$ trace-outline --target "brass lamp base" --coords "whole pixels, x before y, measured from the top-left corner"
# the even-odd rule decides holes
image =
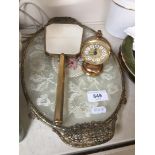
[[[97,65],[90,64],[85,62],[83,62],[82,66],[82,70],[88,75],[92,76],[96,76],[100,74],[101,72],[102,74],[103,68],[103,64]]]

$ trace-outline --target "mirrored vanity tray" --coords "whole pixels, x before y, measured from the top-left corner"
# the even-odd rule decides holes
[[[55,105],[56,89],[58,66],[59,59],[57,56],[53,57],[49,57],[45,55],[44,46],[44,28],[34,35],[30,42],[24,51],[22,59],[22,67],[21,71],[22,75],[22,83],[24,92],[32,113],[39,119],[51,127],[55,133],[56,132],[63,141],[68,144],[75,147],[83,147],[92,146],[104,143],[111,139],[113,137],[115,129],[115,123],[117,118],[117,114],[120,107],[122,103],[126,101],[125,97],[124,82],[121,69],[117,59],[113,53],[112,53],[108,63],[104,67],[104,71],[99,76],[93,77],[87,75],[83,72],[81,68],[82,62],[80,55],[75,57],[68,57],[65,65],[66,69],[64,103],[63,120],[63,124],[60,126],[56,126],[54,123],[54,115]],[[81,24],[75,20],[71,18],[60,18],[52,18],[48,24],[55,23],[76,23],[84,28],[83,41],[84,41],[89,37],[95,35],[95,31]],[[90,91],[105,91],[105,100],[96,102],[89,102],[86,94]]]

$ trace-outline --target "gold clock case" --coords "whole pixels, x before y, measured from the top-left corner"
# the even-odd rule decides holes
[[[88,75],[92,76],[96,76],[102,73],[103,69],[103,64],[97,65],[90,64],[85,62],[83,62],[82,67],[83,72],[84,72]]]
[[[70,145],[74,147],[87,147],[102,144],[110,140],[114,136],[115,128],[115,124],[117,119],[117,115],[120,108],[122,104],[126,103],[125,85],[124,78],[122,71],[118,62],[118,60],[114,54],[115,53],[111,53],[111,58],[115,60],[116,60],[118,66],[118,70],[121,78],[119,79],[120,83],[121,89],[119,92],[119,96],[118,101],[114,110],[106,120],[95,121],[80,123],[76,123],[72,125],[68,126],[63,125],[59,126],[55,125],[54,121],[48,117],[36,106],[32,97],[34,97],[32,93],[27,86],[26,73],[27,69],[26,66],[28,59],[27,60],[28,50],[30,46],[31,46],[37,35],[44,31],[44,28],[39,31],[32,37],[27,45],[27,47],[23,49],[21,67],[21,80],[25,97],[31,112],[32,116],[33,116],[40,120],[53,129],[53,131],[57,133],[63,142]],[[83,25],[74,19],[73,18],[65,17],[55,17],[57,18],[52,18],[48,23],[48,24],[55,23],[68,23],[77,24],[83,27],[84,29],[84,34],[87,30],[87,32],[91,32],[95,33],[95,31]],[[41,61],[43,56],[47,62],[47,57],[44,56],[46,55],[42,55],[41,57]],[[39,37],[38,44],[40,47],[40,39]],[[36,62],[38,62],[38,57],[36,57]],[[44,50],[39,52],[44,53]],[[109,45],[108,41],[106,41],[108,45]],[[35,55],[31,55],[32,57]],[[33,61],[29,61],[32,62],[33,64]]]
[[[104,63],[100,62],[102,63],[96,64],[92,62],[91,63],[86,61],[83,55],[83,54],[85,47],[87,47],[92,44],[95,43],[99,43],[105,46],[103,47],[107,49],[106,50],[108,55],[106,62],[109,59],[111,51],[111,46],[109,42],[102,36],[102,34],[101,30],[98,30],[96,33],[96,35],[88,38],[85,42],[82,43],[81,54],[83,59],[84,59],[82,67],[82,70],[88,75],[92,76],[96,76],[100,74],[101,73],[102,73],[104,66],[103,68]]]

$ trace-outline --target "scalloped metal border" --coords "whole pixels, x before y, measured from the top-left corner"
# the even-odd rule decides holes
[[[57,133],[63,142],[70,145],[74,147],[85,147],[97,145],[102,144],[110,140],[114,136],[115,128],[115,124],[117,119],[117,115],[119,110],[121,106],[121,104],[125,104],[126,102],[125,83],[125,79],[123,75],[122,69],[120,65],[120,63],[115,54],[112,51],[112,54],[118,62],[120,67],[120,71],[122,75],[122,92],[120,100],[118,105],[115,111],[114,112],[107,120],[103,121],[97,121],[88,123],[76,124],[72,126],[68,127],[60,126],[60,127],[55,125],[53,121],[51,121],[42,114],[33,104],[29,96],[28,95],[25,85],[24,76],[24,62],[28,46],[29,46],[31,42],[37,34],[41,32],[45,28],[42,28],[42,29],[35,33],[34,35],[29,41],[26,47],[23,49],[21,65],[21,80],[24,93],[27,102],[29,106],[32,113],[35,117],[51,127],[52,127],[53,131]],[[49,20],[49,21],[47,25],[53,23],[68,23],[77,24],[85,28],[87,28],[95,32],[94,30],[89,28],[89,27],[82,25],[81,23],[70,17],[56,17]],[[101,134],[98,134],[95,130],[99,128],[98,132]],[[80,132],[82,131],[83,133],[81,137],[80,136]]]

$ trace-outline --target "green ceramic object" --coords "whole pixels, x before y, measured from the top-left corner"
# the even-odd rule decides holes
[[[130,78],[134,81],[135,79],[135,59],[134,52],[132,48],[133,48],[133,38],[129,36],[127,36],[124,40],[120,48],[119,59],[120,57],[121,63],[124,69],[128,74]]]

